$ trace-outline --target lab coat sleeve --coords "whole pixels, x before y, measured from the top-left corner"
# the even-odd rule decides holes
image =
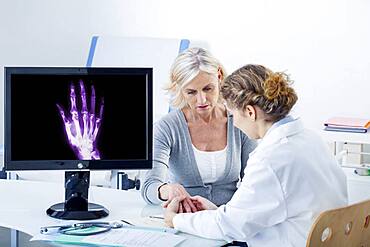
[[[248,164],[243,181],[231,200],[225,205],[220,206],[217,210],[206,210],[195,213],[179,214],[175,216],[173,221],[175,229],[207,238],[218,239],[223,239],[227,241],[237,240],[242,241],[246,241],[264,229],[275,225],[284,221],[287,216],[286,204],[280,181],[271,167],[265,160],[254,164]]]

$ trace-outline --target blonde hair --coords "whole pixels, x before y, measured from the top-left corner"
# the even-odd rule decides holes
[[[298,98],[294,90],[291,86],[292,82],[287,74],[280,72],[273,72],[269,69],[261,65],[257,65],[249,64],[237,70],[225,79],[224,83],[221,89],[221,94],[222,96],[230,107],[240,110],[244,110],[247,105],[255,105],[257,106],[266,113],[271,121],[277,121],[285,117],[290,111],[296,102]]]
[[[171,107],[182,108],[186,105],[185,99],[182,93],[182,89],[202,71],[207,73],[216,75],[217,78],[219,71],[221,74],[222,78],[227,75],[224,68],[217,59],[212,56],[208,51],[202,48],[197,48],[189,48],[183,52],[179,54],[172,65],[170,72],[170,83],[164,88],[171,97],[170,100]]]

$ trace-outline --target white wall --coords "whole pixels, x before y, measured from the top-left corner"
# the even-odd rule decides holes
[[[0,65],[49,65],[76,66],[85,65],[91,35],[141,36],[171,38],[185,38],[207,41],[210,45],[212,52],[222,61],[229,72],[246,63],[261,63],[275,70],[287,70],[294,80],[299,96],[299,103],[295,112],[302,116],[308,127],[317,128],[321,126],[323,120],[333,115],[342,115],[364,117],[370,118],[370,104],[367,99],[370,92],[370,0],[278,0],[235,0],[231,1],[199,0],[178,1],[174,0],[62,0],[0,0]],[[1,95],[0,107],[3,108],[3,80],[1,79],[0,91]],[[3,124],[0,120],[0,141],[3,135]],[[4,78],[2,67],[0,77]],[[1,120],[4,114],[0,111]]]

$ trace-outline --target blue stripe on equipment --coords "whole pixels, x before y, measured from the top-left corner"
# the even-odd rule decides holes
[[[186,39],[182,39],[180,43],[179,52],[180,53],[187,49],[189,47],[190,41]]]
[[[189,48],[190,41],[187,39],[182,39],[180,42],[179,53],[180,53],[187,49],[188,48]],[[174,108],[170,106],[169,107],[168,113],[169,112],[170,112],[174,110],[176,108]]]
[[[86,65],[86,67],[91,67],[92,65],[94,55],[95,51],[98,38],[98,36],[93,36],[91,42],[88,58]]]

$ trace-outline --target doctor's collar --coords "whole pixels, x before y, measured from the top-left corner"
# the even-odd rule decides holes
[[[278,121],[274,123],[266,133],[264,137],[262,139],[266,136],[274,129],[284,124],[297,120],[298,119],[294,119],[292,116],[288,115],[287,116]]]

